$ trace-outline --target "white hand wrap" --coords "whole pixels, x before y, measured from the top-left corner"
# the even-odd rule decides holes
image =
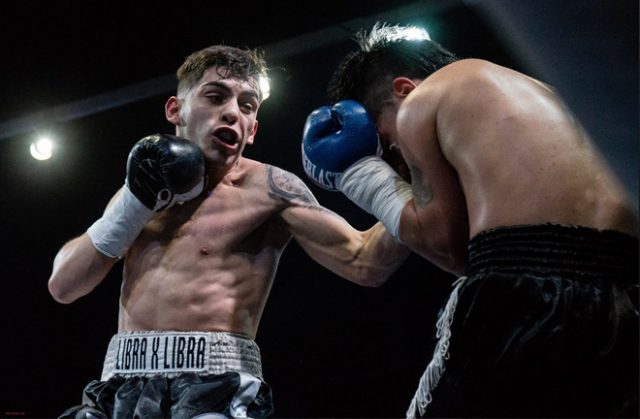
[[[145,225],[153,216],[155,212],[148,208],[137,199],[126,186],[122,188],[122,192],[106,210],[103,216],[94,223],[87,231],[87,233],[96,249],[102,253],[110,257],[122,257],[133,243]]]
[[[364,210],[374,215],[385,227],[392,236],[399,240],[399,234],[400,216],[405,205],[412,197],[412,192],[410,184],[403,180],[384,160],[376,156],[370,156],[360,160],[348,168],[341,176],[339,188],[346,196]]]

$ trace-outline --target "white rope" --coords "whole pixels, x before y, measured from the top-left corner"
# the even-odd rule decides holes
[[[451,333],[450,329],[458,299],[459,290],[467,276],[462,276],[452,284],[454,288],[445,307],[436,324],[437,331],[435,336],[439,339],[435,347],[433,358],[427,366],[419,382],[418,388],[406,413],[407,419],[415,419],[418,410],[421,417],[425,413],[427,405],[432,401],[432,392],[437,385],[445,369],[445,361],[449,356],[448,350]]]

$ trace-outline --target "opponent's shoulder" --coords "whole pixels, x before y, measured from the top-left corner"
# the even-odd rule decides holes
[[[425,79],[419,82],[402,103],[401,108],[412,120],[414,115],[420,115],[418,119],[423,120],[430,115],[434,116],[445,106],[459,102],[468,103],[473,93],[478,91],[489,79],[491,73],[497,70],[496,65],[488,61],[477,59],[463,59],[450,64],[438,70]]]
[[[507,78],[516,77],[519,73],[515,71],[486,60],[469,58],[457,61],[446,66],[440,69],[424,80],[418,87],[418,92],[423,92],[433,95],[439,92],[445,99],[450,98],[457,92],[464,93],[467,98],[473,93],[484,90],[498,88]]]
[[[442,72],[444,73],[451,72],[458,72],[462,73],[471,72],[475,72],[481,70],[489,70],[494,69],[501,66],[497,64],[487,60],[476,58],[465,58],[453,62],[443,67],[434,74]]]
[[[479,79],[490,76],[492,74],[508,70],[507,68],[486,60],[474,58],[469,58],[456,61],[443,67],[435,72],[424,81],[433,82],[456,84],[461,82]]]
[[[438,115],[438,122],[451,117],[460,122],[460,117],[464,120],[502,113],[505,107],[513,107],[520,102],[516,92],[524,92],[530,89],[533,84],[532,79],[517,71],[485,60],[477,59],[465,59],[453,63],[439,70],[420,84],[415,90],[414,98],[406,104],[415,107],[420,104]]]

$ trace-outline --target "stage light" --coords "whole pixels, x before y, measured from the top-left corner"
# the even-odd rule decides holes
[[[263,100],[266,100],[270,95],[270,82],[267,76],[260,76],[259,79],[259,85],[261,93],[263,97]]]
[[[33,158],[39,160],[47,160],[52,157],[54,148],[53,143],[48,137],[41,137],[35,142],[30,145],[30,151]]]

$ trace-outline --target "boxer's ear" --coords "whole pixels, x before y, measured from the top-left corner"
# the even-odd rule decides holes
[[[170,96],[165,104],[165,116],[167,120],[171,123],[176,126],[180,126],[181,124],[180,118],[181,100],[175,96]]]
[[[417,85],[415,81],[409,78],[405,77],[398,77],[393,79],[392,84],[393,94],[401,97],[405,97],[415,89]]]

